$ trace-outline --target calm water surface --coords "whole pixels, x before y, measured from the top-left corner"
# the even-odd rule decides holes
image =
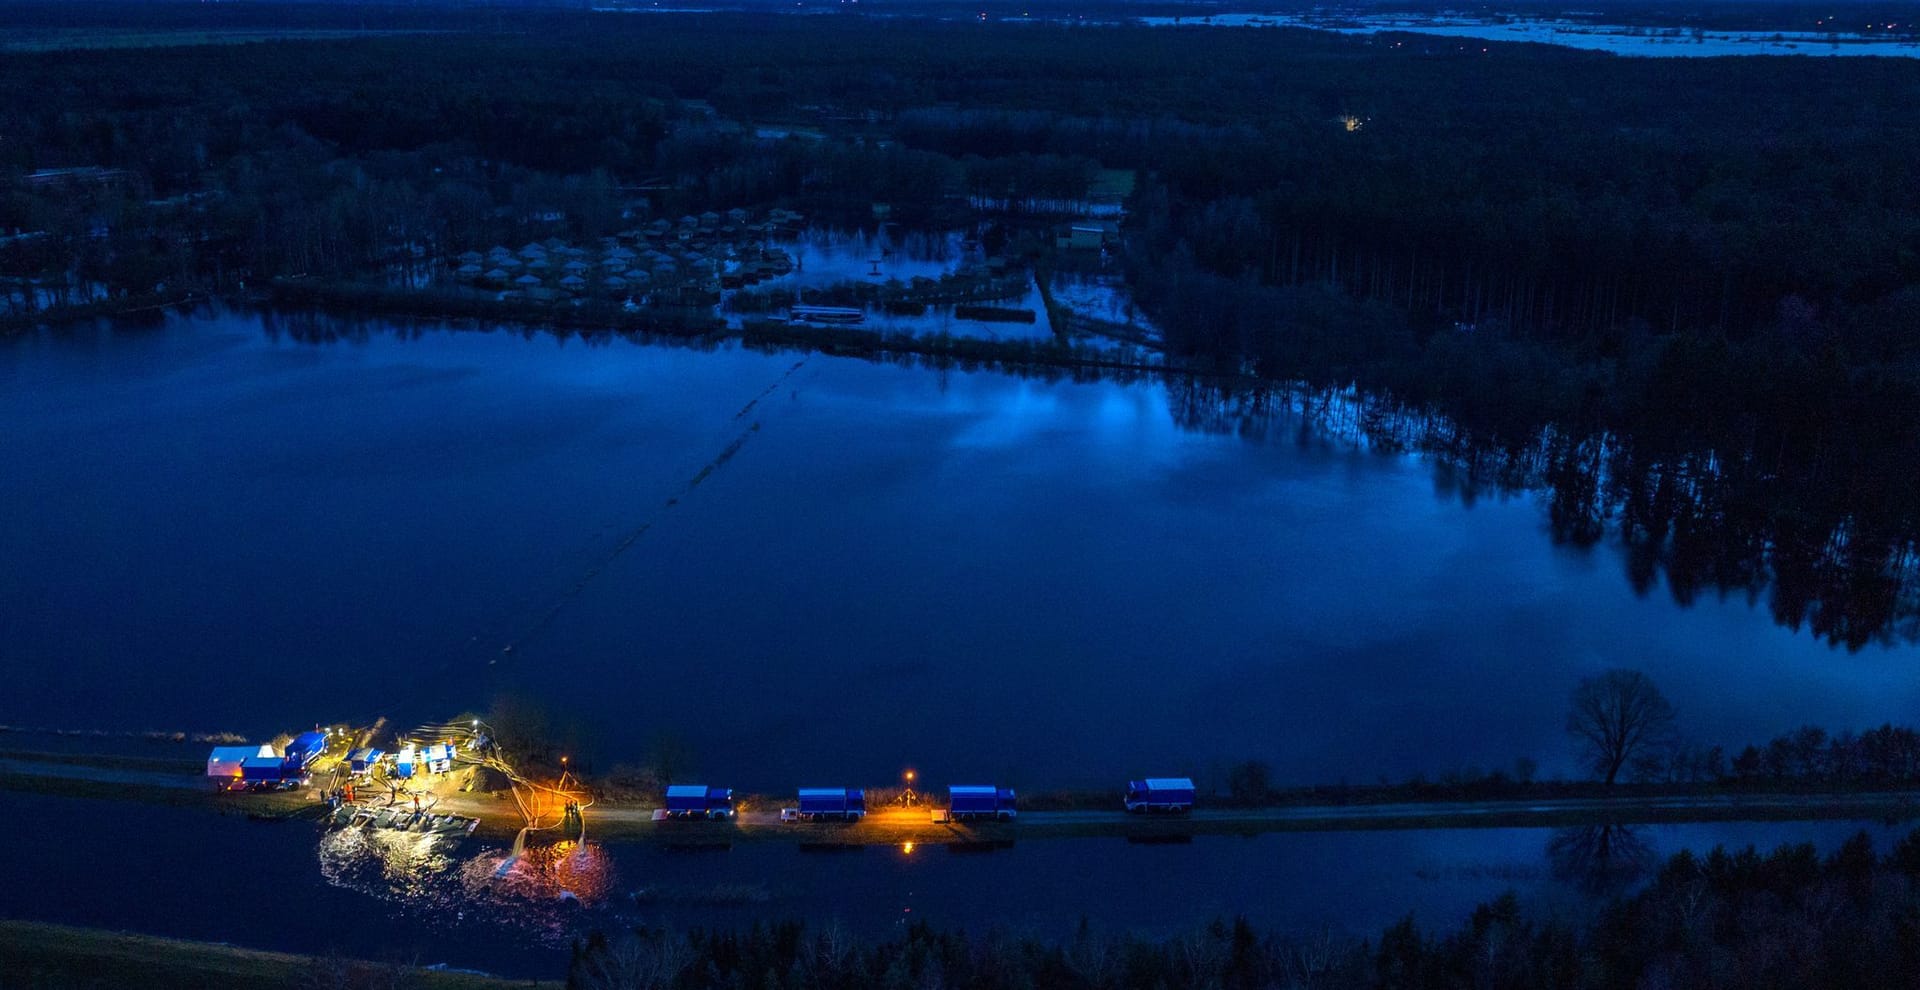
[[[437,718],[509,693],[537,699],[566,723],[584,760],[636,760],[670,736],[712,782],[773,791],[807,782],[886,782],[911,763],[931,782],[990,778],[1017,786],[1102,785],[1148,771],[1202,776],[1250,756],[1269,760],[1281,781],[1364,781],[1537,759],[1546,773],[1571,772],[1562,725],[1565,696],[1580,677],[1616,664],[1644,668],[1666,690],[1693,739],[1736,746],[1809,722],[1840,728],[1910,720],[1920,698],[1913,646],[1844,653],[1780,626],[1743,598],[1679,607],[1660,590],[1636,596],[1615,550],[1554,547],[1534,498],[1460,500],[1417,458],[1353,451],[1283,422],[1253,438],[1182,430],[1162,384],[1075,384],[725,348],[710,352],[501,332],[347,333],[317,344],[289,332],[338,329],[302,319],[225,313],[0,342],[0,724],[270,733],[320,720]]]
[[[59,844],[0,857],[0,917],[21,917],[277,949],[478,968],[506,975],[560,977],[573,938],[636,924],[737,928],[774,920],[804,919],[811,927],[837,925],[865,939],[886,938],[916,919],[943,927],[1065,939],[1085,920],[1096,930],[1169,937],[1235,915],[1290,936],[1368,937],[1411,913],[1427,929],[1456,925],[1478,904],[1509,891],[1566,919],[1595,909],[1595,896],[1548,851],[1558,833],[1543,829],[1276,834],[1248,838],[1202,837],[1187,845],[1131,845],[1119,840],[1024,841],[989,852],[879,847],[827,853],[771,842],[695,851],[647,845],[548,849],[509,864],[504,849],[481,842],[434,844],[416,836],[343,832],[322,836],[306,823],[262,824],[196,810],[13,794],[0,794],[0,811],[11,819],[58,823]],[[1631,831],[1641,871],[1622,875],[1621,884],[1645,879],[1645,865],[1683,850],[1812,842],[1825,854],[1863,828],[1883,851],[1907,830],[1868,822],[1654,826]]]

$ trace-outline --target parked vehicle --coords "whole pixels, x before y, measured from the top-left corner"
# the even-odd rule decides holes
[[[363,775],[368,773],[377,766],[385,755],[383,751],[375,748],[368,747],[355,750],[349,755],[349,764],[352,774]]]
[[[294,770],[304,772],[314,760],[323,755],[327,747],[328,736],[325,732],[311,731],[302,734],[291,741],[283,752],[289,767]]]
[[[241,761],[241,779],[244,786],[253,790],[291,788],[299,785],[303,776],[300,771],[284,758],[279,756],[253,756]]]
[[[735,814],[731,789],[710,787],[702,785],[671,785],[666,790],[665,818],[678,818],[727,819]]]
[[[1158,813],[1186,813],[1193,809],[1195,798],[1195,786],[1190,778],[1147,778],[1143,780],[1129,782],[1124,805],[1128,812],[1137,814]]]
[[[783,808],[780,817],[783,822],[839,820],[851,822],[861,820],[866,813],[864,790],[841,788],[801,788],[798,792],[800,805],[796,808]]]
[[[934,813],[934,821],[941,822],[985,819],[1010,820],[1016,817],[1015,792],[1011,789],[980,785],[954,785],[949,787],[949,808]]]

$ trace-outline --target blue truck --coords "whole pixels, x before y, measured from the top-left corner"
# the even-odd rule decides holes
[[[782,808],[780,818],[784,822],[840,820],[850,822],[861,820],[866,813],[864,790],[843,788],[799,788],[799,804],[798,808]]]
[[[304,773],[312,761],[324,753],[327,747],[327,734],[319,731],[310,731],[300,735],[287,745],[284,754],[290,769]]]
[[[1128,812],[1137,814],[1158,813],[1186,813],[1193,809],[1195,798],[1195,786],[1190,778],[1148,778],[1129,782],[1124,807]]]
[[[666,790],[666,803],[663,818],[689,818],[722,819],[731,818],[734,814],[731,789],[711,787],[700,785],[671,785]]]
[[[241,778],[244,785],[254,789],[291,786],[298,783],[302,775],[299,770],[281,756],[256,756],[245,758],[240,764]]]
[[[1010,820],[1016,817],[1015,792],[1011,789],[982,785],[954,785],[949,787],[949,806],[944,812],[935,811],[934,819],[941,822],[985,819]]]

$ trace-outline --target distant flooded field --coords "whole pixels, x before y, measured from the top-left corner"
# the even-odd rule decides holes
[[[1364,35],[1398,33],[1432,36],[1434,45],[1444,51],[1446,42],[1486,41],[1535,43],[1639,57],[1694,57],[1768,55],[1920,57],[1920,42],[1911,37],[1911,24],[1906,35],[1872,34],[1881,24],[1849,24],[1856,30],[1814,31],[1758,31],[1694,30],[1680,27],[1604,24],[1555,18],[1491,17],[1446,13],[1428,15],[1345,12],[1318,12],[1311,14],[1279,13],[1265,14],[1239,13],[1141,17],[1138,22],[1151,26],[1294,27]],[[1903,25],[1887,22],[1888,31]]]

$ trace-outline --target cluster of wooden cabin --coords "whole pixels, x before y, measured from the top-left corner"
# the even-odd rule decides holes
[[[516,250],[501,244],[485,252],[468,251],[453,259],[453,276],[458,282],[486,290],[520,294],[525,298],[553,300],[588,297],[635,301],[664,293],[674,301],[717,302],[719,290],[743,287],[792,272],[795,263],[787,253],[766,243],[772,238],[791,235],[805,221],[801,214],[777,209],[758,220],[740,208],[722,214],[710,212],[672,220],[662,219],[583,246],[557,237],[529,243]]]

